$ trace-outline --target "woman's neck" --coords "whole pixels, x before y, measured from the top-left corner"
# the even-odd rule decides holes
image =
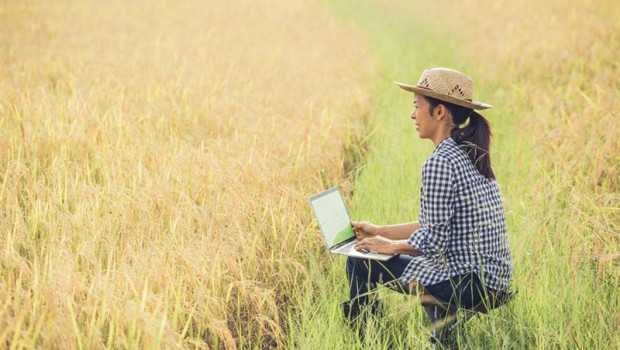
[[[449,130],[442,128],[438,130],[438,132],[431,139],[436,147],[447,138],[451,136],[451,129]]]

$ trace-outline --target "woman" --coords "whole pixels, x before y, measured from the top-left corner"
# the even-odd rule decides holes
[[[489,158],[490,130],[488,122],[474,110],[488,109],[490,105],[472,100],[473,82],[467,75],[451,69],[436,68],[424,71],[416,86],[398,83],[401,88],[414,93],[414,109],[411,117],[414,121],[420,138],[431,140],[437,148],[423,166],[419,221],[395,225],[378,226],[368,222],[353,222],[354,230],[358,238],[357,249],[381,253],[400,253],[394,259],[384,262],[348,257],[347,274],[350,284],[350,301],[344,304],[345,317],[355,320],[365,306],[374,311],[377,307],[372,295],[377,283],[389,283],[404,292],[414,292],[409,288],[414,283],[421,285],[437,299],[469,309],[483,298],[485,289],[507,291],[512,272],[512,266],[504,210]]]

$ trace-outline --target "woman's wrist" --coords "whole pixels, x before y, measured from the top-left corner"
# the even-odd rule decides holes
[[[384,225],[379,226],[378,224],[377,229],[374,234],[378,236],[382,236],[387,238],[389,237],[386,237],[386,226]]]
[[[387,254],[398,254],[399,252],[398,241],[393,241],[390,245],[389,253]]]
[[[389,249],[390,250],[390,254],[403,254],[415,256],[423,254],[415,249],[404,240],[400,240],[398,241],[393,241],[393,242]]]
[[[375,236],[383,236],[383,226],[381,226],[377,225],[377,229],[372,234]]]

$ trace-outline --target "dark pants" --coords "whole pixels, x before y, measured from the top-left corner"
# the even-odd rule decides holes
[[[350,300],[358,304],[363,305],[367,304],[371,295],[376,289],[377,283],[384,284],[394,281],[400,277],[411,260],[411,257],[406,255],[399,255],[389,260],[384,262],[359,258],[348,257],[346,267],[347,276],[349,281],[350,289]]]
[[[364,305],[369,302],[369,298],[376,290],[377,283],[384,284],[397,280],[402,274],[413,257],[405,255],[399,255],[385,262],[380,261],[348,257],[346,266],[346,270],[349,281],[350,289],[350,299],[357,304]],[[448,302],[452,305],[464,308],[470,308],[477,304],[481,299],[483,294],[483,289],[481,281],[475,273],[459,275],[439,283],[425,286],[429,293],[441,301]],[[391,284],[392,288],[402,293],[407,293],[407,291],[397,287],[395,289],[395,284]]]

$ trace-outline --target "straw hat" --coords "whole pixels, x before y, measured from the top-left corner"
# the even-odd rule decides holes
[[[409,85],[397,82],[395,83],[402,89],[468,108],[480,110],[485,109],[492,108],[492,105],[477,101],[472,99],[473,91],[473,82],[471,78],[460,72],[452,69],[444,68],[433,68],[424,70],[416,86]]]

